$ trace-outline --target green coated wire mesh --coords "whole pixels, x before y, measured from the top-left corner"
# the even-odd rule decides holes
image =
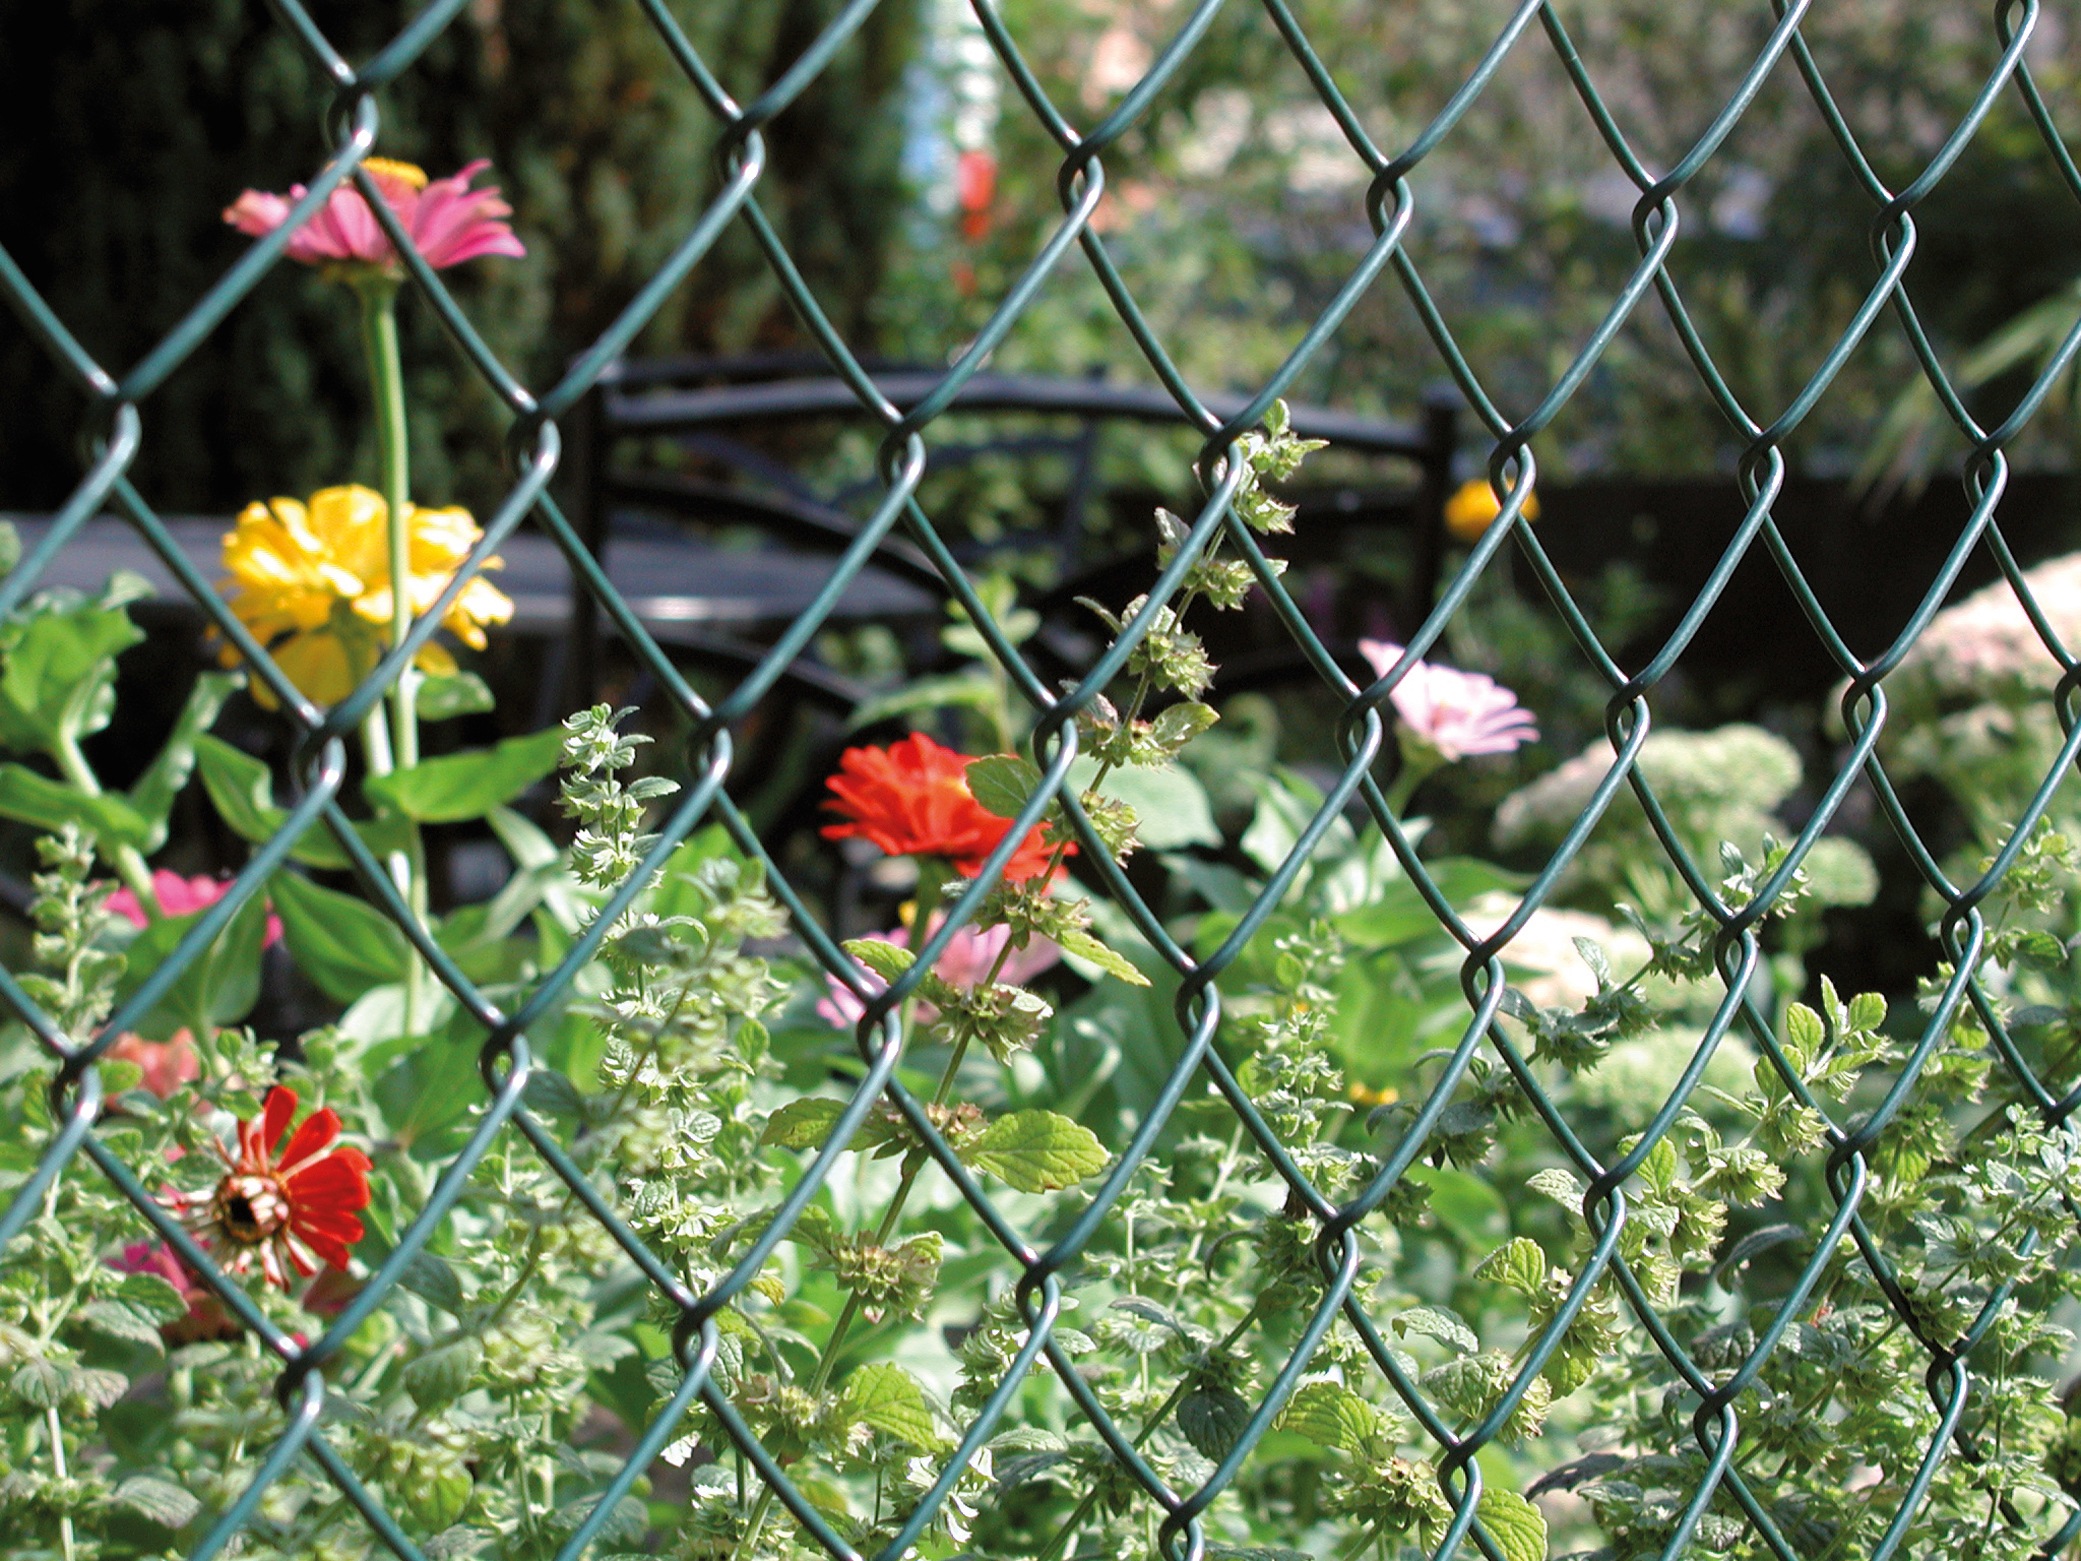
[[[877,0],[847,3],[777,82],[750,103],[734,101],[690,45],[663,0],[636,0],[723,131],[717,195],[609,330],[547,389],[524,386],[494,356],[439,277],[410,247],[362,163],[373,152],[387,87],[458,18],[467,0],[434,0],[386,48],[358,66],[337,53],[297,0],[270,0],[279,23],[333,86],[335,149],[282,229],[258,241],[151,352],[126,371],[98,364],[1,252],[0,290],[66,378],[90,398],[93,461],[32,554],[0,585],[0,613],[13,611],[88,519],[112,508],[127,519],[270,686],[295,730],[302,798],[232,888],[87,1046],[77,1046],[1,972],[0,996],[59,1062],[58,1131],[0,1219],[1,1246],[34,1215],[53,1178],[105,1175],[278,1358],[286,1423],[255,1477],[190,1553],[199,1561],[232,1545],[272,1483],[297,1459],[313,1459],[397,1555],[421,1555],[328,1443],[324,1366],[382,1305],[500,1135],[519,1135],[553,1168],[676,1310],[677,1390],[559,1555],[585,1552],[698,1398],[806,1533],[834,1556],[856,1555],[760,1443],[713,1375],[718,1316],[750,1284],[878,1100],[906,1119],[1022,1271],[1028,1343],[883,1556],[905,1553],[1044,1352],[1086,1419],[1161,1511],[1165,1556],[1192,1561],[1208,1552],[1202,1515],[1234,1479],[1341,1314],[1440,1451],[1455,1516],[1436,1554],[1503,1553],[1477,1519],[1478,1460],[1528,1390],[1591,1290],[1614,1274],[1639,1321],[1694,1395],[1704,1474],[1665,1553],[1680,1553],[1707,1506],[1730,1495],[1778,1556],[1797,1554],[1752,1495],[1736,1457],[1736,1401],[1782,1340],[1770,1327],[1731,1368],[1707,1370],[1661,1327],[1619,1252],[1629,1180],[1664,1139],[1696,1084],[1694,1069],[1620,1159],[1600,1160],[1541,1090],[1503,1011],[1500,954],[1549,892],[1603,810],[1629,787],[1717,933],[1725,995],[1698,1047],[1743,1029],[1784,1070],[1768,1025],[1751,1005],[1759,926],[1859,782],[1867,784],[1943,911],[1950,975],[1884,1102],[1861,1119],[1828,1121],[1828,1184],[1836,1206],[1793,1293],[1803,1295],[1845,1237],[1912,1327],[1911,1308],[1860,1219],[1868,1150],[1913,1097],[1918,1073],[1962,1004],[1995,1019],[1975,987],[1984,933],[1979,907],[2009,867],[2081,742],[2069,708],[2081,666],[2037,616],[2043,641],[2063,674],[2053,697],[2067,740],[2010,846],[1974,882],[1953,882],[1918,834],[1876,754],[1886,720],[1886,682],[1952,589],[1970,555],[1986,549],[2036,616],[1995,516],[2009,472],[2005,450],[2081,350],[2080,326],[1998,427],[1982,428],[1953,388],[1903,283],[1916,240],[1915,208],[1948,172],[1999,99],[2014,94],[2080,199],[2081,180],[2024,54],[2042,19],[2037,0],[2003,0],[1990,23],[2000,55],[1976,97],[1917,177],[1897,190],[1876,173],[1801,35],[1811,0],[1772,0],[1775,25],[1723,105],[1679,161],[1654,173],[1631,146],[1573,47],[1558,8],[1524,0],[1443,108],[1407,145],[1385,150],[1345,99],[1285,0],[1260,0],[1370,180],[1364,201],[1375,238],[1329,305],[1246,407],[1223,421],[1184,380],[1111,258],[1093,219],[1106,186],[1106,156],[1180,72],[1219,11],[1222,0],[1198,0],[1137,84],[1088,130],[1052,102],[989,0],[974,8],[1001,71],[1059,147],[1062,220],[934,391],[908,410],[890,404],[830,324],[760,206],[767,126],[789,108],[857,31]],[[689,831],[719,820],[745,853],[767,853],[725,792],[734,759],[729,733],[823,626],[845,586],[896,528],[907,528],[943,571],[950,592],[986,627],[991,618],[917,497],[935,424],[1058,268],[1089,265],[1157,378],[1202,438],[1201,475],[1238,471],[1235,441],[1259,423],[1361,296],[1375,286],[1399,286],[1483,424],[1500,522],[1474,548],[1388,676],[1352,685],[1229,508],[1234,480],[1216,477],[1190,535],[1107,661],[1055,694],[1003,635],[985,628],[993,651],[1038,712],[1045,785],[1006,840],[1016,841],[1065,786],[1079,713],[1137,644],[1197,553],[1222,534],[1255,563],[1261,587],[1345,708],[1340,768],[1319,813],[1220,955],[1197,962],[1168,935],[1123,873],[1101,869],[1111,895],[1182,975],[1175,1020],[1184,1039],[1161,1098],[1077,1219],[1051,1244],[1037,1247],[995,1208],[898,1080],[901,1031],[887,1019],[975,909],[981,887],[959,902],[912,972],[875,1001],[865,1073],[828,1142],[768,1226],[725,1276],[700,1294],[652,1255],[565,1154],[523,1097],[533,1064],[527,1033],[594,950],[603,931]],[[353,860],[366,891],[482,1026],[485,1109],[414,1222],[341,1315],[301,1343],[271,1325],[96,1134],[104,1103],[94,1061],[178,980],[285,859],[295,836],[326,826]],[[354,180],[406,258],[412,283],[509,411],[513,480],[480,543],[432,610],[348,700],[316,708],[275,669],[128,477],[154,395],[259,282],[336,188]],[[562,548],[601,610],[692,723],[695,776],[643,867],[594,928],[517,1007],[500,1008],[422,931],[340,806],[347,740],[437,625],[473,573],[531,516]],[[731,224],[744,224],[805,327],[881,429],[883,496],[823,591],[756,667],[718,704],[705,703],[632,614],[547,488],[559,465],[560,424]],[[1195,1488],[1174,1490],[1112,1420],[1056,1337],[1065,1277],[1187,1092],[1213,1086],[1306,1211],[1326,1287],[1230,1454]],[[1361,806],[1464,950],[1467,1019],[1405,1135],[1355,1197],[1326,1197],[1280,1141],[1212,1047],[1223,1018],[1215,980],[1270,912],[1332,820]],[[1418,856],[1373,777],[1384,705],[1504,551],[1520,550],[1608,692],[1608,732],[1618,757],[1516,913],[1483,937],[1463,921]],[[1554,1316],[1520,1359],[1510,1389],[1476,1425],[1457,1431],[1428,1405],[1352,1292],[1356,1231],[1424,1152],[1477,1053],[1499,1058],[1588,1184],[1584,1210],[1596,1242]],[[1528,412],[1498,405],[1458,346],[1406,243],[1429,157],[1485,92],[1512,50],[1551,49],[1637,192],[1631,231],[1640,257],[1600,323]],[[1745,515],[1711,580],[1664,645],[1629,672],[1608,654],[1520,511],[1537,471],[1534,444],[1638,310],[1663,310],[1743,448],[1737,478]],[[1636,762],[1651,725],[1655,686],[1673,669],[1739,562],[1760,550],[1774,565],[1839,667],[1850,747],[1807,823],[1758,893],[1737,908],[1682,843]],[[1796,73],[1870,202],[1876,267],[1853,320],[1799,392],[1780,409],[1744,405],[1692,324],[1669,264],[1688,189],[1775,72]],[[1885,311],[1896,315],[1944,409],[1971,446],[1964,492],[1971,503],[1942,568],[1895,642],[1869,659],[1846,644],[1801,571],[1774,518],[1787,443]],[[1876,1555],[1891,1553],[1970,1392],[1969,1361],[2001,1297],[1952,1346],[1929,1344],[1931,1402],[1939,1413],[1924,1465]],[[769,859],[773,881],[818,960],[835,973],[848,961]],[[2021,1080],[2049,1123],[2066,1119],[2076,1099]],[[2081,1516],[2049,1538],[2052,1554],[2081,1530]]]

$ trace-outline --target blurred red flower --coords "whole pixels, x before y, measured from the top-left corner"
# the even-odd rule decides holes
[[[973,877],[1012,825],[981,807],[969,789],[966,770],[972,759],[945,747],[919,732],[885,748],[851,748],[841,755],[839,772],[827,781],[834,798],[823,805],[845,821],[824,826],[825,838],[862,837],[889,854],[946,858],[961,876]],[[1053,852],[1037,825],[1024,837],[1003,871],[1006,881],[1024,881],[1046,871]]]

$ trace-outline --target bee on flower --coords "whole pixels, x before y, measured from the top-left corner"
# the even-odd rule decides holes
[[[342,1128],[339,1116],[328,1107],[312,1112],[284,1143],[299,1104],[294,1090],[277,1085],[269,1090],[259,1120],[238,1123],[236,1156],[217,1144],[226,1172],[211,1188],[167,1194],[163,1202],[216,1254],[227,1272],[242,1276],[257,1261],[267,1282],[287,1291],[291,1272],[310,1279],[322,1264],[345,1271],[352,1247],[365,1233],[357,1212],[369,1204],[369,1158],[358,1149],[335,1144]]]
[[[322,489],[306,503],[284,497],[248,505],[222,543],[230,606],[295,686],[319,704],[334,704],[345,698],[381,657],[395,613],[388,552],[388,507],[380,494],[356,484]],[[409,606],[418,617],[436,602],[482,533],[465,509],[410,506],[405,511],[409,550]],[[480,574],[469,581],[443,617],[443,627],[471,649],[486,648],[485,627],[510,621],[514,604]],[[455,671],[454,657],[445,647],[429,641],[415,660],[420,670],[437,675]],[[238,652],[227,645],[222,653],[227,666],[238,663]],[[484,568],[501,567],[496,556]]]

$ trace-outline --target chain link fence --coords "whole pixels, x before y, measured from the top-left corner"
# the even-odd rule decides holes
[[[256,243],[149,354],[126,370],[97,363],[3,253],[0,286],[63,380],[87,397],[92,463],[39,544],[0,586],[0,614],[16,610],[87,520],[110,509],[126,518],[275,693],[296,738],[302,795],[278,834],[89,1045],[76,1046],[7,973],[0,994],[61,1065],[55,1098],[60,1129],[0,1220],[0,1244],[19,1234],[60,1176],[104,1175],[278,1358],[286,1422],[256,1476],[189,1553],[198,1561],[232,1548],[273,1481],[297,1459],[314,1459],[397,1556],[422,1555],[329,1443],[325,1366],[395,1289],[500,1135],[524,1137],[677,1311],[680,1385],[560,1556],[578,1558],[700,1399],[806,1534],[835,1556],[855,1555],[714,1380],[719,1312],[754,1280],[878,1101],[891,1101],[1020,1268],[1028,1342],[884,1556],[910,1549],[1043,1353],[1080,1412],[1162,1512],[1161,1549],[1178,1561],[1208,1553],[1202,1516],[1249,1458],[1341,1314],[1439,1449],[1454,1514],[1436,1554],[1506,1553],[1477,1519],[1481,1453],[1495,1440],[1594,1288],[1611,1278],[1698,1404],[1691,1423],[1706,1469],[1664,1554],[1683,1552],[1702,1513],[1730,1494],[1776,1556],[1798,1555],[1744,1481],[1736,1409],[1841,1242],[1853,1242],[1905,1325],[1925,1341],[1936,1428],[1875,1557],[1898,1547],[1971,1392],[1971,1360],[2003,1303],[1998,1293],[1953,1344],[1926,1335],[1861,1217],[1869,1149],[1917,1096],[1919,1073],[1965,1004],[2000,1024],[1975,981],[1987,934],[1979,907],[2006,874],[2081,743],[2070,709],[2081,668],[2037,608],[1995,517],[2010,469],[2004,452],[2081,349],[2074,331],[1999,426],[1976,423],[1923,331],[1904,280],[1916,245],[1916,212],[2004,94],[2018,97],[2077,199],[2081,178],[2024,57],[2042,15],[2034,0],[2004,0],[1989,25],[2000,58],[1934,158],[1904,187],[1883,184],[1801,36],[1809,0],[1776,0],[1769,37],[1685,156],[1658,174],[1637,155],[1574,49],[1560,8],[1525,0],[1433,121],[1403,147],[1383,147],[1342,96],[1309,35],[1282,0],[1262,6],[1365,171],[1373,243],[1283,365],[1231,418],[1215,417],[1146,320],[1093,219],[1107,188],[1107,157],[1186,64],[1221,5],[1199,0],[1132,89],[1093,127],[1079,130],[1049,98],[991,5],[975,6],[997,66],[1060,148],[1061,220],[979,334],[915,405],[889,403],[811,295],[759,203],[767,129],[846,46],[877,0],[850,0],[784,75],[748,104],[724,91],[661,0],[639,3],[724,134],[717,194],[648,284],[556,384],[534,390],[508,372],[392,218],[362,163],[377,146],[383,94],[458,17],[467,0],[434,0],[376,56],[358,65],[338,54],[298,0],[272,0],[278,21],[333,87],[334,151],[281,229]],[[1258,425],[1365,291],[1402,288],[1488,435],[1487,468],[1503,506],[1388,676],[1363,689],[1350,684],[1270,568],[1257,581],[1345,710],[1340,768],[1324,803],[1218,955],[1196,962],[1086,832],[1108,893],[1182,977],[1175,1017],[1184,1045],[1152,1111],[1067,1230],[1037,1247],[994,1206],[897,1077],[901,1032],[885,1024],[848,1109],[770,1224],[715,1286],[695,1294],[632,1233],[524,1098],[534,1062],[528,1035],[664,857],[700,823],[719,820],[747,855],[767,854],[725,790],[733,768],[731,733],[823,626],[840,593],[883,539],[905,530],[930,556],[1040,718],[1036,748],[1047,778],[1012,839],[1063,790],[1082,713],[1126,661],[1198,553],[1222,533],[1263,563],[1229,504],[1239,436]],[[331,830],[376,902],[488,1035],[480,1057],[486,1109],[393,1251],[318,1338],[300,1342],[271,1324],[103,1141],[96,1059],[181,979],[313,826]],[[188,560],[129,475],[155,394],[281,259],[292,235],[350,180],[383,218],[417,289],[509,412],[512,484],[464,568],[354,694],[328,711],[302,696]],[[606,618],[692,724],[693,783],[637,874],[583,938],[517,1007],[494,1005],[422,928],[341,807],[347,743],[501,541],[529,519],[556,540]],[[551,494],[565,420],[732,223],[749,229],[809,334],[881,428],[881,501],[816,601],[721,702],[701,700],[620,598]],[[1743,1029],[1800,1090],[1749,990],[1765,919],[1857,786],[1869,790],[1935,896],[1949,973],[1894,1084],[1872,1111],[1827,1121],[1827,1180],[1835,1210],[1774,1320],[1733,1365],[1709,1370],[1685,1352],[1619,1254],[1631,1180],[1671,1131],[1722,1036]],[[1067,693],[1048,690],[1000,631],[917,497],[938,420],[1058,268],[1090,266],[1183,421],[1199,431],[1209,494],[1186,543],[1110,653]],[[1174,1490],[1090,1390],[1056,1337],[1065,1281],[1186,1094],[1213,1086],[1312,1222],[1324,1286],[1294,1350],[1209,1478]],[[1223,1016],[1215,981],[1283,896],[1328,826],[1362,807],[1465,952],[1466,1022],[1405,1134],[1355,1197],[1336,1203],[1316,1186],[1213,1049]],[[1511,549],[1527,561],[1608,695],[1612,763],[1582,817],[1501,927],[1480,937],[1432,879],[1372,775],[1391,691]],[[1499,1059],[1581,1174],[1595,1247],[1488,1414],[1459,1431],[1430,1408],[1352,1292],[1358,1225],[1379,1210],[1417,1159],[1478,1052]],[[1553,50],[1637,198],[1631,223],[1639,263],[1537,405],[1519,416],[1496,403],[1458,346],[1404,240],[1425,195],[1425,159],[1477,103],[1512,50]],[[1620,1158],[1599,1160],[1541,1088],[1504,1011],[1503,951],[1626,787],[1717,931],[1714,948],[1726,992],[1681,1082]],[[1638,310],[1664,310],[1743,447],[1736,479],[1746,513],[1716,572],[1667,641],[1630,673],[1609,655],[1520,510],[1537,474],[1535,442]],[[1845,678],[1846,754],[1796,839],[1746,903],[1730,904],[1711,864],[1695,861],[1636,762],[1651,729],[1654,696],[1743,558],[1767,553]],[[1693,327],[1669,260],[1687,215],[1686,191],[1777,72],[1795,72],[1870,200],[1875,269],[1854,319],[1795,397],[1778,409],[1743,405]],[[1971,445],[1956,543],[1894,643],[1866,659],[1840,638],[1772,515],[1788,466],[1782,449],[1886,312],[1896,315],[1944,409]],[[1886,685],[1979,548],[1992,553],[2062,671],[2054,701],[2066,740],[2010,842],[1972,882],[1946,876],[1876,756],[1888,711]],[[772,882],[816,958],[835,973],[850,963],[768,857]],[[2008,1048],[2007,1060],[2050,1124],[2072,1111]],[[959,901],[929,956],[974,912],[980,891]],[[883,1016],[922,979],[929,958],[880,1006]],[[2081,1527],[2077,1517],[2045,1543],[2056,1554]]]

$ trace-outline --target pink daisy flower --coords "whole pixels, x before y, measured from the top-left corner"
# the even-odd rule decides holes
[[[1445,763],[1468,757],[1508,753],[1539,736],[1534,716],[1519,704],[1514,693],[1484,674],[1468,672],[1418,660],[1389,695],[1405,736],[1434,750]],[[1386,641],[1360,640],[1359,651],[1381,677],[1403,656],[1403,647]]]
[[[414,164],[372,157],[362,163],[422,257],[435,269],[444,269],[487,254],[521,258],[526,251],[505,220],[512,212],[495,185],[473,190],[469,185],[490,163],[475,160],[448,178],[432,180]],[[360,191],[346,183],[289,239],[288,257],[305,264],[355,263],[397,271],[402,266],[397,253]],[[225,221],[250,236],[261,237],[281,227],[307,187],[295,184],[286,195],[248,189],[222,214]]]

